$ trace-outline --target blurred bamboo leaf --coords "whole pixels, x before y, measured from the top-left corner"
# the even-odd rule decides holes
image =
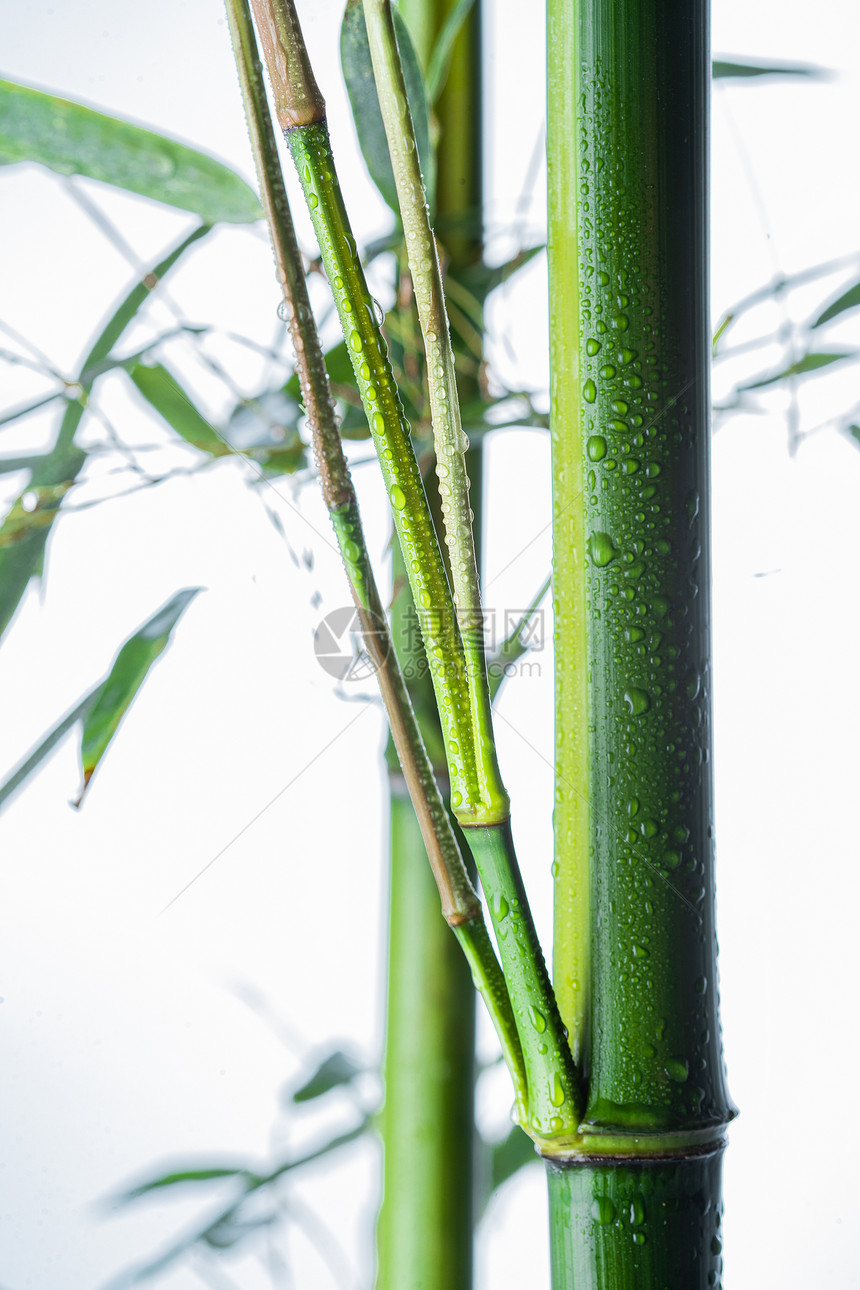
[[[83,790],[76,805],[80,805],[92,776],[128,708],[135,697],[153,664],[169,642],[171,634],[183,612],[202,588],[196,587],[180,591],[130,637],[121,648],[108,675],[84,717],[81,747]]]
[[[31,578],[41,574],[48,535],[65,495],[74,483],[86,460],[86,454],[63,439],[61,434],[53,450],[39,458],[32,467],[29,481],[21,491],[0,525],[0,635],[6,630]]]
[[[484,1202],[488,1201],[493,1192],[522,1168],[538,1159],[533,1141],[516,1125],[511,1128],[506,1138],[497,1143],[488,1144],[490,1152],[490,1168],[489,1191]]]
[[[463,287],[468,290],[475,299],[483,305],[488,295],[546,249],[544,243],[519,250],[514,256],[496,267],[480,262],[466,267],[459,272],[459,280]]]
[[[99,691],[100,686],[85,694],[74,708],[61,719],[33,750],[0,787],[0,808],[26,781],[53,749],[76,723],[84,718]]]
[[[317,1098],[334,1089],[348,1084],[364,1071],[346,1054],[340,1050],[335,1050],[322,1061],[307,1081],[291,1095],[293,1103],[302,1103]]]
[[[812,325],[813,328],[821,326],[840,314],[854,308],[860,306],[860,283],[858,283],[840,296],[825,309]]]
[[[138,363],[129,369],[129,376],[141,394],[169,425],[190,445],[214,457],[230,454],[231,449],[221,436],[201,414],[184,390],[168,370],[161,364],[147,365]]]
[[[127,121],[108,116],[90,108],[23,85],[0,80],[0,158],[3,164],[32,161],[64,175],[84,175],[194,213],[210,224],[216,222],[247,223],[262,218],[263,213],[254,191],[233,171],[220,162],[192,148]]]
[[[84,695],[78,702],[43,738],[0,787],[0,808],[29,777],[75,724],[82,721],[82,759],[84,770],[84,788],[110,741],[123,715],[138,691],[152,664],[164,648],[181,614],[201,588],[182,590],[138,629],[122,646],[107,678]]]
[[[54,449],[43,457],[40,465],[0,526],[0,636],[6,630],[30,580],[42,570],[47,539],[54,520],[59,512],[60,496],[56,505],[37,506],[38,517],[29,522],[24,500],[29,492],[38,500],[40,488],[62,488],[65,493],[79,475],[87,457],[73,445],[74,437],[85,412],[87,399],[95,379],[89,372],[104,360],[161,279],[190,247],[210,231],[210,224],[202,224],[177,244],[160,263],[128,292],[102,329],[83,362],[78,380],[80,395],[67,401]]]
[[[248,1171],[240,1167],[217,1167],[213,1168],[189,1169],[172,1172],[152,1178],[129,1189],[116,1198],[117,1203],[126,1203],[147,1195],[179,1184],[196,1183],[207,1183],[221,1179],[240,1177],[246,1180],[249,1176]]]
[[[377,98],[366,28],[361,0],[348,0],[341,29],[340,47],[342,67],[361,149],[371,177],[388,205],[399,219],[399,209],[385,132]],[[430,140],[428,95],[420,65],[405,23],[398,9],[392,8],[394,23],[404,74],[407,96],[412,114],[418,150],[431,212],[435,202],[435,157]]]
[[[742,62],[715,60],[712,65],[712,79],[745,79],[771,75],[800,77],[814,79],[827,79],[830,74],[828,69],[806,64],[750,64]]]
[[[856,356],[856,351],[845,351],[836,353],[822,352],[809,353],[779,372],[767,378],[739,387],[741,391],[757,389],[776,383],[792,376],[808,374],[816,372],[837,362]]]

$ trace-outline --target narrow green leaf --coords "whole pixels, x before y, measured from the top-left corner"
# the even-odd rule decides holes
[[[523,1167],[537,1160],[535,1144],[523,1131],[519,1126],[514,1126],[504,1140],[491,1146],[491,1193],[499,1187]]]
[[[0,80],[0,156],[5,164],[30,161],[41,164],[60,174],[86,176],[195,213],[208,223],[222,222],[245,223],[262,219],[263,211],[253,190],[230,168],[199,151],[124,120],[105,115],[90,108],[22,85]]]
[[[64,497],[82,470],[86,457],[85,453],[59,440],[51,452],[42,456],[33,466],[29,482],[22,490],[0,525],[0,635],[5,631],[31,578],[41,572],[48,535]]]
[[[491,266],[482,262],[469,266],[460,272],[458,281],[483,305],[489,293],[505,282],[519,270],[546,249],[544,243],[519,250],[512,258],[497,266]]]
[[[377,98],[363,9],[360,0],[348,0],[341,30],[340,50],[342,67],[361,149],[371,176],[385,201],[399,218],[399,209],[385,132]],[[422,71],[405,23],[398,9],[393,8],[395,30],[403,68],[406,88],[429,205],[432,212],[435,202],[435,155],[431,146],[429,101]]]
[[[42,488],[61,488],[65,493],[80,473],[86,457],[72,445],[94,382],[84,374],[106,358],[142,305],[160,281],[190,247],[210,231],[210,224],[202,224],[180,241],[150,273],[127,293],[99,333],[82,365],[79,381],[82,391],[81,397],[67,400],[54,450],[42,458],[42,463],[0,527],[0,636],[5,631],[31,578],[41,573],[48,535],[59,510],[60,497],[56,505],[40,504],[35,518],[22,506],[26,493],[34,493],[38,500]]]
[[[715,60],[712,65],[712,79],[745,79],[772,75],[824,79],[831,75],[827,69],[807,64],[750,64],[742,62]]]
[[[427,72],[427,91],[430,102],[435,103],[446,83],[454,43],[474,5],[474,0],[456,0],[438,36],[429,60]]]
[[[86,694],[43,738],[40,742],[14,770],[5,782],[0,787],[0,808],[25,782],[54,748],[79,720],[85,717],[100,690],[100,685]]]
[[[853,424],[848,427],[848,432],[857,447],[860,448],[860,426]]]
[[[747,385],[739,387],[740,390],[750,390],[764,387],[778,382],[792,376],[808,374],[818,371],[835,363],[856,356],[857,351],[846,351],[835,353],[821,352],[809,353],[799,360],[774,375]]]
[[[147,365],[138,363],[130,369],[129,374],[132,381],[146,400],[160,415],[186,442],[213,457],[229,454],[230,449],[223,439],[193,404],[189,396],[167,369],[161,364]]]
[[[292,1094],[292,1102],[297,1103],[306,1102],[319,1097],[335,1088],[349,1084],[355,1077],[362,1073],[362,1069],[346,1054],[340,1050],[335,1050],[324,1059],[306,1082]]]
[[[214,1168],[181,1170],[162,1175],[138,1184],[116,1197],[116,1201],[121,1204],[127,1203],[149,1194],[178,1184],[195,1183],[205,1183],[230,1177],[241,1177],[247,1180],[248,1172],[240,1167],[216,1167]]]
[[[201,588],[195,587],[180,591],[129,638],[120,650],[109,673],[84,721],[82,736],[81,753],[84,787],[77,804],[81,802],[93,773],[112,739],[122,718],[135,697],[151,667],[168,643],[172,632],[183,612]]]
[[[860,305],[860,283],[858,283],[840,296],[825,309],[812,325],[813,328],[821,326],[840,314]]]

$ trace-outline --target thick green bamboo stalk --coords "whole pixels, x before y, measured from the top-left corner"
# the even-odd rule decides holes
[[[588,1072],[588,1095],[580,1149],[593,1161],[610,1154],[640,1158],[719,1146],[733,1109],[725,1088],[717,1007],[710,709],[709,387],[707,196],[709,68],[706,0],[549,0],[549,209],[557,652],[556,981],[563,1016]],[[650,1205],[635,1235],[656,1252],[634,1269],[609,1257],[556,1262],[556,1288],[698,1286],[703,1254],[692,1225],[670,1237],[679,1244],[669,1260],[661,1206]],[[582,1195],[607,1166],[572,1163],[567,1181],[551,1180],[554,1197]],[[585,1247],[599,1248],[600,1204],[590,1225],[578,1229]],[[565,1223],[560,1198],[552,1222]]]
[[[555,1287],[616,1290],[656,1286],[663,1290],[714,1290],[721,1285],[722,1257],[720,1192],[722,1148],[681,1159],[630,1159],[622,1163],[584,1162],[573,1168],[551,1164],[547,1166],[550,1212],[551,1254]]]

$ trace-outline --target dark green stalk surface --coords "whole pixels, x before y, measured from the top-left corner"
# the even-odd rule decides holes
[[[679,1159],[627,1161],[611,1165],[585,1161],[569,1166],[547,1164],[554,1290],[720,1290],[722,1269],[720,1193],[722,1150]]]
[[[676,1134],[691,1141],[710,1130],[715,1141],[733,1110],[725,1088],[717,1008],[711,757],[707,152],[709,68],[706,0],[551,0],[549,29],[551,322],[554,330],[554,471],[556,487],[558,634],[587,649],[587,704],[575,702],[573,677],[559,711],[559,740],[588,747],[587,814],[560,758],[557,828],[559,907],[568,914],[557,925],[556,976],[584,980],[589,1090],[584,1129],[599,1152],[601,1135]],[[567,917],[583,881],[589,898],[585,919]],[[647,1155],[647,1136],[631,1150]],[[571,1008],[576,992],[568,989],[563,1008]],[[580,511],[579,534],[568,517]]]

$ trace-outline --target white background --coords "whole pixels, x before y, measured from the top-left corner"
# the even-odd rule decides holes
[[[234,461],[71,514],[55,527],[44,588],[31,590],[0,652],[0,765],[9,767],[107,668],[120,641],[181,586],[204,585],[123,726],[78,813],[68,805],[80,789],[72,736],[2,817],[0,1161],[0,1284],[4,1290],[96,1290],[122,1267],[155,1252],[195,1219],[199,1201],[152,1202],[111,1216],[107,1196],[158,1167],[194,1161],[271,1160],[354,1120],[354,1109],[336,1094],[314,1117],[297,1117],[278,1102],[335,1040],[372,1066],[381,1043],[385,831],[381,716],[373,701],[346,702],[313,660],[312,632],[321,614],[345,602],[344,580],[312,481],[259,486],[247,466]],[[857,1052],[854,997],[857,882],[857,564],[860,451],[830,428],[811,436],[792,460],[786,451],[786,393],[760,398],[761,413],[723,421],[715,439],[714,495],[719,910],[725,1033],[732,1093],[741,1108],[726,1162],[726,1283],[730,1290],[804,1290],[812,1278],[837,1289],[857,1284],[852,1219],[859,1201],[852,1108]],[[718,55],[814,62],[839,71],[831,80],[717,86],[714,111],[713,318],[774,275],[858,251],[856,170],[848,138],[860,114],[857,11],[838,0],[809,5],[716,0],[713,44]],[[58,3],[17,7],[5,17],[3,73],[175,134],[253,173],[224,20],[217,2]],[[52,175],[21,166],[2,174],[1,315],[71,378],[99,324],[134,274]],[[488,3],[489,223],[498,255],[542,237],[543,173],[521,197],[543,117],[541,6]],[[368,1286],[378,1155],[370,1140],[296,1179],[286,1256],[301,1290]],[[487,602],[500,610],[525,605],[549,568],[548,442],[540,432],[498,434],[489,452]],[[548,946],[551,842],[551,657],[543,651],[538,674],[514,680],[500,701],[499,742],[528,887]],[[222,228],[170,280],[168,294],[186,318],[266,341],[278,334],[271,255],[260,229]],[[547,1284],[543,1180],[536,1164],[497,1196],[480,1236],[479,1287]],[[386,228],[386,214],[357,161],[336,60],[337,3],[300,6],[329,107],[341,178],[361,241]],[[490,308],[497,371],[533,389],[546,386],[545,268],[538,262]],[[148,266],[192,223],[179,213],[91,184],[85,188]],[[102,383],[102,407],[126,443],[166,445],[167,439],[118,375]],[[798,385],[801,425],[809,429],[852,405],[855,367]],[[232,1279],[188,1265],[163,1278],[168,1290],[274,1284],[261,1262],[224,1263]],[[264,363],[220,335],[206,343],[246,392],[259,388]],[[187,347],[174,359],[216,420],[233,401]],[[357,468],[369,532],[383,563],[387,520],[372,466]],[[48,415],[4,431],[4,451],[34,451],[49,443],[57,422]],[[76,507],[134,485],[99,461],[69,501]],[[716,376],[716,395],[785,352],[774,346]],[[4,407],[35,396],[46,383],[5,366]],[[482,1118],[501,1133],[508,1093],[500,1082],[488,1088]],[[772,306],[737,327],[737,342],[785,322]],[[827,281],[791,298],[789,312],[807,318],[827,295]],[[160,469],[192,464],[191,454],[166,447],[146,458]],[[823,349],[857,343],[852,317],[822,338]],[[154,301],[138,334],[173,325],[167,306]],[[358,1089],[368,1106],[377,1092],[371,1076]],[[314,1213],[337,1234],[320,1238]]]

